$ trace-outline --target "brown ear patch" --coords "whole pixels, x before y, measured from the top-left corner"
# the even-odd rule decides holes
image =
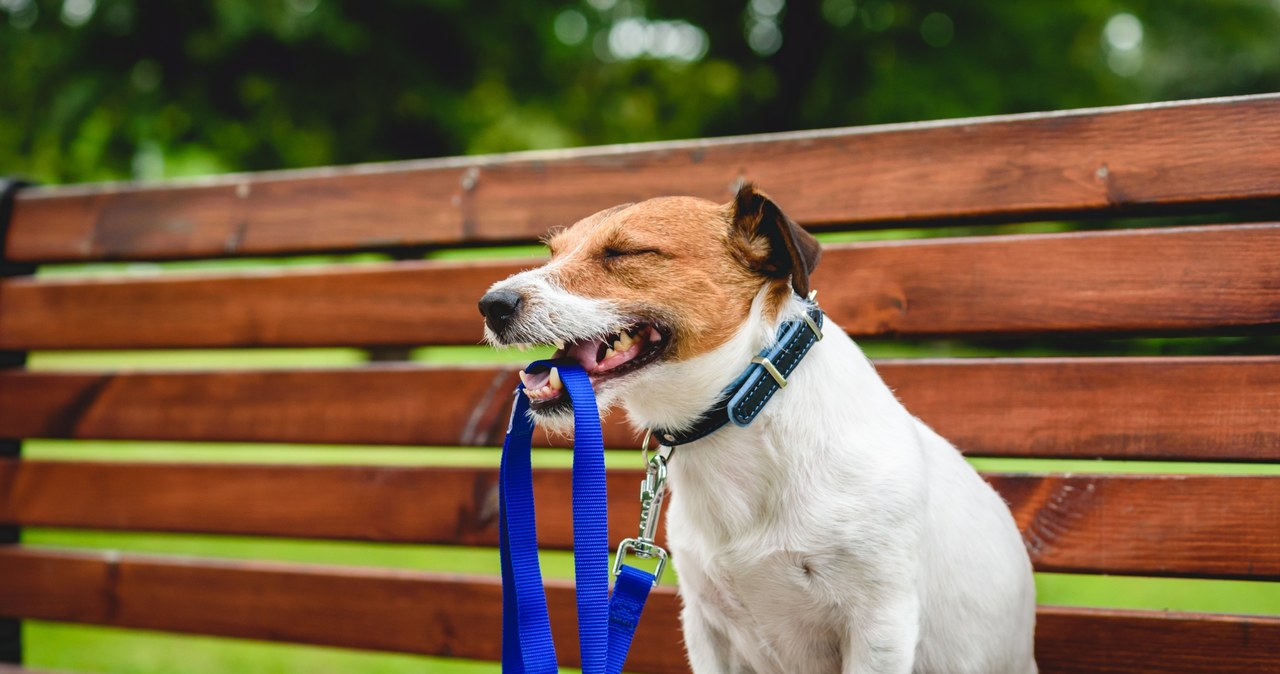
[[[802,297],[809,294],[809,276],[816,267],[821,253],[820,242],[784,214],[778,206],[764,193],[749,182],[740,189],[731,205],[732,239],[736,253],[747,267],[757,273],[773,278],[790,278],[792,289]]]

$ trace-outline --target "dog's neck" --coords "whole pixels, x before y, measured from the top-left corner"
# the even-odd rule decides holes
[[[676,497],[669,516],[674,518],[676,511],[699,524],[680,533],[673,525],[668,534],[685,542],[687,536],[697,535],[724,542],[777,521],[822,509],[823,496],[884,473],[884,464],[899,461],[892,438],[915,433],[915,420],[905,411],[854,342],[833,322],[824,323],[824,339],[817,343],[789,379],[788,386],[777,393],[750,426],[740,427],[730,424],[700,440],[679,447],[671,461],[668,485]]]
[[[647,381],[641,382],[623,403],[631,424],[642,430],[660,428],[680,432],[692,428],[699,420],[723,395],[725,391],[751,364],[751,358],[775,340],[779,325],[804,315],[809,306],[798,297],[791,297],[772,318],[767,316],[770,290],[767,286],[757,294],[741,327],[728,342],[701,356],[657,369]]]

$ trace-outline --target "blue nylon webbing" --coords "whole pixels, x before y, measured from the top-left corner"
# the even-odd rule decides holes
[[[556,364],[574,409],[575,423],[572,496],[576,584],[582,669],[585,674],[619,674],[654,578],[653,574],[624,565],[613,592],[609,597],[609,553],[603,444],[599,416],[589,378],[580,367]],[[503,671],[507,674],[544,674],[558,671],[538,559],[530,458],[533,423],[528,413],[529,405],[521,384],[517,387],[510,425],[504,444],[500,474],[500,534],[503,580]],[[552,365],[542,361],[531,365]]]

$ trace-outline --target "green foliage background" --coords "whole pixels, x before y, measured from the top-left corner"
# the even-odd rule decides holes
[[[538,2],[439,0],[0,0],[0,171],[52,182],[172,176],[931,119],[1280,90],[1280,3],[1276,0],[854,0],[699,2],[664,0],[603,0]],[[1108,38],[1108,22],[1121,13],[1136,18],[1141,38],[1133,45],[1132,22]],[[682,57],[659,58],[691,30],[701,38]]]

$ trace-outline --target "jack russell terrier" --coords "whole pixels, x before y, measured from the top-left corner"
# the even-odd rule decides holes
[[[575,360],[588,372],[602,410],[621,405],[632,424],[674,448],[670,466],[669,542],[679,577],[685,646],[696,674],[1033,674],[1034,589],[1031,565],[1009,509],[950,443],[904,409],[854,342],[819,312],[809,295],[809,278],[820,256],[819,242],[784,215],[769,197],[748,184],[726,205],[688,197],[658,198],[601,211],[548,238],[551,262],[494,284],[481,301],[487,341],[495,345],[558,345],[555,357]],[[536,421],[554,431],[571,431],[573,415],[556,369],[524,376]]]

